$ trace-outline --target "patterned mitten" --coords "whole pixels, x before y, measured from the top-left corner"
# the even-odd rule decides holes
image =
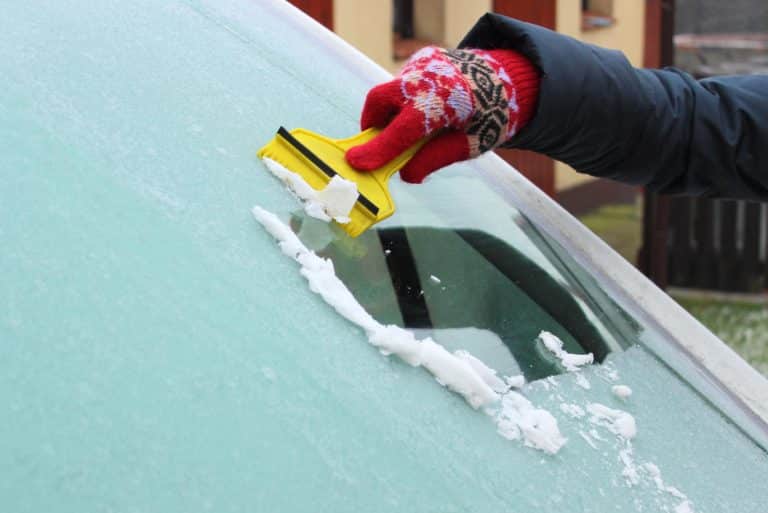
[[[372,170],[382,166],[423,137],[434,135],[399,173],[406,182],[419,183],[430,173],[449,164],[477,156],[501,145],[515,135],[533,115],[539,89],[539,73],[525,57],[513,50],[448,50],[436,47],[425,47],[413,55],[398,76],[391,81],[375,87],[367,95],[361,118],[361,128],[385,127],[377,137],[365,144],[350,149],[346,155],[348,162],[358,170]]]

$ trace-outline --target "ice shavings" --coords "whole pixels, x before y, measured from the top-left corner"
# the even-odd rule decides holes
[[[581,407],[575,404],[561,403],[560,407],[561,411],[562,411],[568,415],[573,418],[583,418],[586,414],[585,410]]]
[[[621,474],[624,476],[630,486],[634,486],[639,484],[641,479],[638,468],[634,460],[634,452],[631,444],[627,443],[625,447],[619,451],[619,460],[623,463],[624,467]]]
[[[525,385],[526,381],[524,375],[517,375],[515,376],[505,376],[504,379],[507,385],[512,388],[521,388]]]
[[[656,488],[659,493],[667,495],[674,501],[680,501],[674,508],[674,513],[694,513],[693,505],[686,495],[674,486],[670,486],[665,484],[662,478],[660,469],[654,464],[649,462],[635,466],[634,461],[630,461],[631,465],[631,470],[637,475],[637,484],[641,483],[649,478],[654,483]],[[631,444],[627,442],[628,446],[626,450],[629,455],[632,456],[632,449]],[[667,505],[662,504],[663,511],[670,511]]]
[[[558,337],[551,333],[546,331],[541,331],[538,337],[538,339],[554,356],[560,360],[563,366],[567,371],[572,372],[578,371],[579,367],[593,363],[594,357],[592,353],[582,354],[575,354],[566,352],[563,348],[563,343]]]
[[[308,281],[310,289],[319,295],[343,317],[362,328],[366,332],[369,342],[386,355],[396,355],[410,365],[425,367],[440,384],[461,395],[474,408],[484,407],[483,411],[494,419],[499,433],[506,438],[523,441],[525,445],[554,455],[567,441],[560,433],[556,419],[547,411],[535,407],[527,398],[509,389],[511,383],[523,385],[519,377],[502,379],[481,361],[465,351],[450,352],[430,337],[418,341],[412,333],[397,326],[380,324],[360,305],[346,286],[336,276],[332,262],[318,256],[304,245],[286,224],[272,213],[256,205],[252,211],[255,218],[277,241],[282,252],[300,264],[302,276]]]
[[[430,339],[416,340],[412,333],[393,325],[384,326],[373,319],[357,301],[347,287],[336,276],[332,261],[320,257],[305,247],[295,234],[273,214],[257,206],[252,211],[254,216],[270,234],[278,240],[281,250],[301,265],[301,273],[309,283],[310,290],[318,294],[343,317],[364,329],[370,342],[386,355],[394,354],[413,366],[422,366],[429,370],[441,384],[460,394],[475,408],[497,401],[498,396],[466,360],[458,357]]]
[[[579,434],[586,442],[591,448],[597,450],[597,445],[589,434],[579,430]]]
[[[585,417],[587,422],[593,425],[607,430],[615,436],[617,453],[617,458],[621,466],[621,475],[628,487],[654,487],[660,495],[658,504],[661,511],[679,513],[694,513],[693,505],[686,495],[673,486],[669,486],[663,481],[660,470],[655,463],[639,460],[636,456],[632,440],[637,436],[637,429],[634,417],[627,412],[617,409],[613,409],[598,403],[588,403],[585,407],[587,414],[583,417],[576,415],[581,406],[561,402],[560,409],[578,422]],[[596,429],[592,428],[587,432],[578,429],[579,436],[592,448],[598,450],[598,444],[610,442],[601,436]]]
[[[620,399],[625,400],[632,394],[632,389],[625,385],[614,385],[611,389],[613,394]]]
[[[359,195],[356,183],[345,179],[338,175],[334,176],[323,190],[317,191],[312,187],[298,174],[290,171],[276,161],[266,157],[262,159],[265,165],[272,174],[284,182],[288,187],[304,204],[304,210],[310,216],[327,222],[333,219],[338,222],[344,224],[350,221],[349,215]]]
[[[584,375],[580,373],[576,373],[575,377],[575,381],[577,385],[586,390],[590,390],[591,389],[591,385],[589,381]]]
[[[564,401],[562,396],[558,395],[560,411],[572,419],[577,425],[576,431],[586,444],[594,450],[600,450],[599,445],[611,442],[600,435],[595,427],[604,429],[615,436],[614,446],[617,452],[617,459],[620,464],[620,474],[627,486],[632,487],[656,484],[656,488],[671,496],[675,500],[686,499],[675,488],[664,485],[658,468],[652,463],[637,463],[632,440],[637,437],[637,428],[634,416],[625,411],[611,408],[599,403],[591,402],[581,405]],[[612,384],[619,379],[617,371],[608,364],[603,368],[590,368],[589,372],[607,381],[607,388],[615,395],[623,399],[631,395],[631,389],[625,385]],[[671,504],[663,505],[663,511],[671,512]],[[575,377],[581,376],[583,372],[576,372]],[[592,426],[585,430],[585,423]],[[573,382],[578,386],[578,378]]]
[[[630,440],[636,436],[637,430],[634,417],[630,414],[624,411],[610,408],[598,403],[591,403],[587,405],[587,411],[591,414],[590,422],[606,427],[613,433],[620,436],[626,440]]]
[[[666,485],[661,476],[661,472],[657,465],[649,462],[643,465],[644,470],[649,474],[658,490],[668,493],[677,498],[685,500],[687,497],[675,487]]]
[[[532,403],[520,393],[510,391],[501,398],[502,407],[496,414],[497,431],[504,437],[511,440],[523,439],[524,445],[538,449],[550,454],[555,454],[567,441],[560,433],[556,419],[548,411],[534,407]]]
[[[618,371],[615,368],[612,362],[606,362],[601,365],[600,372],[596,373],[605,380],[611,382],[616,382],[620,379]]]
[[[484,381],[491,389],[500,394],[506,393],[510,389],[510,385],[504,380],[498,376],[496,371],[488,367],[480,360],[465,350],[459,350],[454,352],[455,356],[467,362],[473,369]]]

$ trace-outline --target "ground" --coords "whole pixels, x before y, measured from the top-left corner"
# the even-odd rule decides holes
[[[721,296],[689,291],[677,293],[673,292],[672,297],[737,352],[755,368],[768,378],[768,300],[756,295],[750,298]],[[626,259],[634,264],[641,241],[642,210],[640,205],[624,205],[608,205],[580,217],[583,223],[602,238]]]
[[[672,295],[679,303],[723,340],[727,343],[762,374],[768,377],[768,306],[765,302],[757,303],[740,300],[700,297],[693,297],[686,293],[685,297]]]

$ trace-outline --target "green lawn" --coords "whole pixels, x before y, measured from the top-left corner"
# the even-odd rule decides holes
[[[740,301],[732,301],[692,298],[674,297],[677,301],[693,315],[729,345],[762,374],[768,377],[768,304],[756,304]]]

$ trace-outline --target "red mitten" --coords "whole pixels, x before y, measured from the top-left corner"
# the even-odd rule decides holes
[[[539,73],[525,57],[513,50],[448,50],[436,47],[425,47],[413,55],[398,76],[389,82],[374,87],[367,95],[361,118],[362,130],[373,126],[385,129],[378,136],[367,143],[350,149],[346,155],[347,161],[358,170],[372,170],[382,166],[425,136],[434,135],[399,173],[406,182],[419,183],[430,173],[449,164],[477,156],[502,144],[516,134],[533,115],[539,88]]]

